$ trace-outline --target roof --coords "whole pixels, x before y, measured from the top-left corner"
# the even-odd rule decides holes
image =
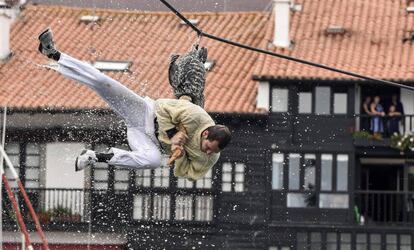
[[[11,46],[15,55],[10,60],[0,64],[0,105],[18,109],[107,109],[106,104],[95,94],[85,87],[65,79],[54,72],[36,66],[35,63],[44,64],[49,62],[37,52],[37,35],[46,27],[52,27],[60,50],[83,60],[94,61],[98,59],[107,60],[133,61],[129,72],[107,72],[110,76],[120,81],[140,95],[147,95],[153,98],[173,97],[167,76],[169,59],[172,53],[186,53],[196,40],[196,34],[188,27],[180,25],[180,20],[172,13],[128,11],[28,5],[17,22],[13,25],[11,33]],[[273,17],[267,12],[183,13],[188,19],[199,19],[198,26],[207,33],[259,48],[372,77],[395,81],[414,82],[413,42],[404,40],[414,28],[414,13],[406,12],[407,4],[414,5],[412,1],[388,0],[364,1],[309,0],[295,0],[295,4],[302,4],[302,12],[291,12],[291,36],[294,46],[289,49],[275,48],[270,45],[273,35]],[[201,43],[209,49],[209,59],[215,60],[215,67],[207,75],[205,109],[210,112],[239,113],[260,113],[256,108],[257,84],[253,79],[287,79],[358,80],[353,77],[283,59],[272,57],[204,38]],[[101,15],[102,20],[97,23],[81,23],[79,17],[87,14]],[[345,33],[335,35],[324,32],[330,26],[345,27]]]
[[[408,13],[406,9],[407,5],[414,5],[413,1],[387,0],[365,1],[311,0],[295,0],[295,4],[302,4],[302,12],[291,12],[291,37],[294,42],[293,49],[270,48],[267,43],[272,39],[274,25],[271,21],[266,29],[266,38],[260,46],[274,52],[291,56],[372,77],[396,81],[414,81],[414,42],[402,40],[409,37],[409,32],[414,30],[414,13]],[[313,67],[282,59],[261,55],[259,60],[255,67],[254,75],[258,78],[301,79],[335,79],[350,80],[355,78],[319,68]],[[345,28],[346,33],[333,35],[325,32],[329,26],[337,26]]]
[[[86,87],[64,78],[52,70],[40,67],[35,64],[47,64],[51,62],[37,51],[38,43],[37,38],[39,33],[47,27],[51,27],[59,50],[85,61],[106,60],[133,61],[129,72],[104,72],[143,96],[149,96],[154,99],[173,96],[168,80],[168,66],[171,55],[175,53],[182,54],[188,51],[197,40],[196,33],[189,28],[180,24],[180,20],[173,13],[136,12],[102,9],[85,9],[68,7],[28,5],[17,22],[12,27],[10,44],[15,56],[0,65],[1,82],[0,87],[0,105],[16,109],[50,109],[54,110],[107,109],[107,105],[93,92]],[[211,40],[203,39],[200,44],[208,48],[208,58],[215,61],[215,66],[207,75],[205,93],[206,97],[205,107],[208,112],[255,113],[256,84],[252,79],[254,65],[258,55],[253,52],[230,46]],[[263,39],[265,26],[268,22],[269,14],[256,12],[239,12],[235,13],[197,13],[185,14],[188,18],[199,19],[198,26],[204,31],[254,46],[258,46]],[[78,21],[82,15],[100,15],[101,19],[98,23],[86,23]]]

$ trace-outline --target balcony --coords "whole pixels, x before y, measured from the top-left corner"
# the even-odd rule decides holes
[[[364,219],[365,225],[392,224],[410,224],[414,222],[414,192],[392,191],[355,191],[355,203]]]

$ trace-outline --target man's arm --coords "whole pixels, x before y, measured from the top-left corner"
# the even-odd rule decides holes
[[[205,159],[202,159],[205,161],[191,160],[189,159],[185,153],[181,158],[177,159],[175,163],[174,174],[177,177],[184,177],[192,181],[195,181],[204,177],[207,172],[212,168],[217,161],[219,157],[220,154],[215,154]]]

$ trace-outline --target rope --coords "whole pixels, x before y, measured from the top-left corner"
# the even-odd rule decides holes
[[[390,81],[380,79],[359,74],[352,72],[339,69],[322,64],[317,63],[293,57],[285,55],[262,49],[239,43],[223,38],[212,35],[204,32],[198,28],[194,25],[178,11],[171,5],[165,0],[159,0],[176,15],[196,32],[198,36],[204,36],[211,39],[224,43],[238,47],[256,52],[293,61],[312,66],[321,68],[335,72],[343,74],[352,76],[358,78],[375,82],[396,87],[405,88],[405,89],[414,90],[414,87]]]

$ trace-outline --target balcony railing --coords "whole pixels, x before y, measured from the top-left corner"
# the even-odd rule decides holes
[[[26,189],[27,193],[35,211],[36,212],[41,223],[45,224],[55,222],[70,222],[72,223],[88,221],[91,209],[91,193],[89,190],[77,189]],[[13,213],[10,213],[11,207],[9,209],[8,199],[5,199],[6,205],[5,209],[9,211],[6,215],[13,221]],[[27,207],[23,205],[23,202],[20,202],[22,207],[21,207],[26,216],[27,220],[29,217]],[[17,195],[19,200],[23,201],[23,199]],[[15,194],[19,194],[19,192],[15,192]]]
[[[364,218],[366,224],[379,223],[410,223],[414,222],[414,192],[390,191],[355,191],[355,204],[359,209],[361,214]]]
[[[398,130],[400,134],[405,134],[405,133],[414,131],[414,115],[402,115],[400,120],[399,119],[398,125],[399,129]],[[356,120],[356,125],[357,131],[362,131],[364,127],[364,124],[369,127],[371,120],[374,116],[355,114]],[[393,133],[391,132],[390,131],[390,127],[389,125],[392,118],[393,117],[387,116],[380,117],[380,119],[381,123],[382,121],[384,132],[382,133],[384,137],[388,137]],[[371,131],[368,129],[366,129],[367,132]]]

